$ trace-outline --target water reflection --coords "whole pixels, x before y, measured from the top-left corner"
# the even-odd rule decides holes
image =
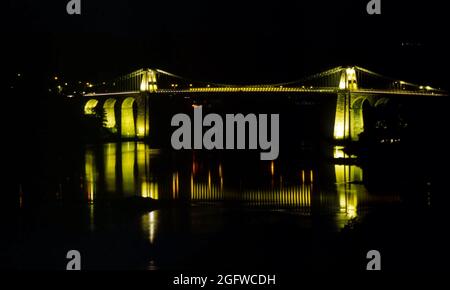
[[[136,143],[127,142],[122,144],[121,149],[121,153],[122,161],[121,159],[122,167],[122,191],[125,196],[131,196],[135,194],[135,184],[136,186],[135,177],[135,171],[136,149]]]
[[[142,223],[143,232],[146,233],[147,237],[148,237],[148,241],[153,244],[155,241],[156,234],[158,227],[159,214],[159,210],[154,210],[142,216]]]
[[[93,149],[88,149],[86,150],[85,159],[85,179],[84,177],[85,182],[84,186],[86,194],[88,201],[92,201],[94,198],[96,189],[98,182],[98,172],[96,168],[95,155],[93,151]]]
[[[115,143],[111,143],[109,144],[105,144],[104,148],[104,152],[105,158],[104,157],[105,175],[105,188],[107,192],[114,193],[116,192],[116,185],[117,181],[116,176],[117,152],[117,144]]]
[[[334,166],[335,172],[336,188],[339,200],[339,211],[340,215],[338,221],[340,228],[346,221],[346,219],[350,219],[356,217],[358,214],[358,202],[367,202],[368,194],[364,185],[362,185],[363,179],[363,171],[361,167],[354,165],[350,165],[345,162],[353,158],[345,153],[342,146],[334,146],[334,158],[341,161],[344,160],[344,164],[335,164]]]
[[[98,150],[91,148],[85,151],[85,184],[84,188],[88,201],[105,198],[137,196],[159,200],[177,200],[196,205],[213,207],[226,205],[274,210],[288,210],[304,216],[327,215],[335,217],[337,228],[342,228],[348,220],[364,213],[364,209],[378,198],[369,194],[363,183],[363,170],[358,166],[345,162],[341,164],[328,164],[323,168],[311,168],[281,165],[275,161],[270,163],[258,162],[241,169],[243,165],[238,161],[234,163],[227,160],[213,161],[194,155],[190,158],[177,160],[170,156],[166,156],[142,143],[126,142],[118,144],[106,144]],[[147,229],[149,239],[152,243],[155,238],[159,213],[153,211],[142,216],[143,227]],[[335,157],[341,160],[349,158],[338,147],[335,151]]]
[[[95,151],[91,148],[86,149],[85,162],[85,170],[84,187],[86,195],[88,201],[89,219],[89,228],[92,232],[95,228],[94,217],[94,200],[98,183],[98,171],[96,167],[95,156]]]

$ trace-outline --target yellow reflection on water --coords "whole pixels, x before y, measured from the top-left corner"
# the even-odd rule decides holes
[[[210,181],[204,182],[199,182],[194,181],[193,175],[191,175],[191,188],[190,199],[194,201],[217,201],[224,200],[224,193],[220,186],[217,182],[211,183]],[[210,174],[209,177],[210,179]]]
[[[128,196],[130,195],[134,195],[135,193],[135,143],[131,142],[122,143],[122,182],[122,188],[124,195]]]
[[[87,196],[88,201],[90,202],[94,200],[95,195],[95,191],[97,184],[97,172],[95,162],[95,155],[92,149],[87,149],[85,155],[85,188]]]
[[[338,192],[339,198],[340,212],[343,213],[347,215],[347,217],[352,218],[357,216],[357,213],[358,199],[356,194],[350,193],[343,191]]]
[[[333,157],[336,158],[342,158],[349,157],[344,153],[343,149],[345,148],[342,146],[334,146],[333,151]]]
[[[266,186],[259,184],[256,187],[242,188],[227,187],[222,176],[222,168],[216,177],[210,170],[205,177],[200,174],[195,175],[191,173],[190,184],[190,200],[196,202],[229,201],[236,201],[246,205],[258,207],[291,208],[299,210],[305,214],[310,214],[312,190],[313,171],[309,171],[307,177],[304,169],[301,174],[303,181],[299,180],[295,181],[298,184],[284,183],[284,179],[281,175],[278,181],[270,177],[270,182],[271,186]]]
[[[363,175],[362,170],[359,166],[353,165],[337,165],[336,163],[335,168],[335,173],[336,183],[339,184],[354,182],[359,183],[363,181]]]
[[[137,143],[136,145],[137,155],[137,159],[138,171],[140,178],[140,179],[145,178],[148,173],[148,167],[150,162],[149,159],[149,150],[147,149],[147,145],[143,143]]]
[[[212,172],[208,171],[208,189],[212,188],[211,187],[211,173]]]
[[[193,195],[194,187],[194,182],[193,175],[194,173],[191,174],[190,183],[190,192],[191,196]]]
[[[178,198],[179,192],[179,174],[180,173],[176,172],[172,174],[172,198],[174,199]]]
[[[144,181],[141,186],[141,196],[147,198],[151,198],[156,200],[159,198],[158,183],[154,182],[148,182]]]
[[[349,218],[355,218],[358,214],[358,203],[359,199],[367,199],[367,191],[363,184],[361,184],[363,180],[363,176],[362,169],[355,165],[335,165],[335,170],[336,186],[337,192],[339,199],[339,211],[344,214]]]
[[[351,218],[356,217],[357,215],[357,210],[358,202],[357,195],[355,194],[350,194],[347,198],[347,215]]]
[[[339,225],[346,223],[349,218],[356,217],[361,214],[361,209],[367,205],[368,195],[367,191],[363,184],[363,172],[361,168],[355,165],[332,164],[324,171],[297,168],[291,172],[287,172],[281,163],[276,175],[274,163],[262,163],[260,179],[253,179],[254,173],[248,172],[252,179],[237,175],[233,171],[233,167],[224,167],[220,162],[212,166],[210,161],[203,163],[202,159],[198,159],[191,162],[176,164],[174,171],[155,171],[161,161],[152,159],[151,149],[143,143],[128,142],[120,144],[105,144],[102,151],[87,149],[85,155],[85,177],[84,181],[85,193],[90,202],[99,194],[105,192],[109,193],[114,192],[122,193],[126,196],[139,196],[155,199],[178,199],[189,200],[197,204],[214,204],[232,201],[246,206],[293,210],[304,215],[310,215],[312,207],[327,211],[337,215]],[[335,188],[328,191],[321,190],[318,181],[335,179]],[[104,162],[101,168],[105,172],[98,173],[95,160]],[[90,208],[90,219],[93,224],[94,208]],[[344,156],[342,151],[337,150],[337,156]],[[95,156],[96,151],[104,155],[102,160],[102,156]],[[229,177],[225,172],[231,172]]]
[[[140,196],[149,198],[158,199],[158,184],[153,181],[150,181],[149,170],[150,172],[150,151],[147,144],[141,143],[137,143],[135,148],[136,148],[137,172],[138,177],[138,181],[140,185]]]
[[[95,229],[94,215],[95,213],[95,203],[90,203],[89,206],[89,227],[90,231],[94,231]]]
[[[157,234],[159,217],[159,210],[155,210],[143,215],[141,219],[142,229],[144,233],[147,233],[147,236],[150,243],[154,243]]]
[[[94,229],[94,202],[96,190],[98,179],[98,173],[96,168],[95,157],[94,151],[91,149],[87,149],[85,153],[85,183],[84,185],[89,205],[89,228],[92,232]]]
[[[116,168],[117,144],[115,143],[104,144],[104,156],[105,178],[105,183],[106,191],[115,193],[116,191]]]

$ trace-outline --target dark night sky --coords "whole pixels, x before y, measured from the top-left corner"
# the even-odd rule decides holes
[[[143,67],[156,67],[195,79],[216,81],[241,82],[264,81],[268,82],[291,80],[337,65],[355,64],[392,76],[420,82],[428,82],[445,87],[446,77],[438,71],[448,63],[447,26],[447,16],[443,1],[394,1],[382,0],[382,15],[367,15],[365,7],[368,0],[334,1],[272,1],[268,3],[243,1],[156,1],[118,0],[82,1],[82,16],[68,16],[65,11],[66,1],[49,1],[11,0],[2,5],[8,12],[2,22],[3,35],[6,39],[6,57],[8,70],[29,70],[39,74],[60,74],[70,78],[94,79],[109,78]]]

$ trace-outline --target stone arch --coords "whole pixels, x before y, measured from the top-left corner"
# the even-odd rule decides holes
[[[108,99],[104,102],[103,107],[105,114],[106,121],[105,123],[105,127],[110,129],[115,130],[116,128],[115,106],[116,100],[112,98]]]
[[[92,100],[87,101],[84,107],[84,113],[87,115],[91,115],[95,113],[94,110],[96,107],[98,103],[98,100],[94,99],[90,99]]]
[[[134,98],[132,97],[128,97],[122,102],[121,111],[121,136],[125,138],[132,138],[136,137],[136,129],[135,112],[134,105],[136,102]]]
[[[351,140],[357,141],[359,139],[359,135],[363,132],[364,132],[364,113],[363,106],[366,104],[370,104],[368,99],[365,97],[356,97],[351,106],[350,127],[350,132]]]
[[[374,105],[376,122],[375,128],[379,129],[390,130],[395,130],[399,124],[398,122],[405,123],[402,119],[402,115],[401,110],[398,103],[394,100],[389,98],[384,97],[377,100]]]
[[[374,107],[378,107],[387,105],[390,101],[389,98],[384,97],[379,99],[375,102]]]
[[[365,121],[366,117],[364,111],[369,114],[371,110],[369,109],[373,107],[374,100],[371,96],[352,94],[350,95],[344,92],[339,92],[337,98],[334,127],[334,140],[346,140],[359,141],[359,135],[364,132],[365,126]]]

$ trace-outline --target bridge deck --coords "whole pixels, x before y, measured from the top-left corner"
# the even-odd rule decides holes
[[[156,94],[164,94],[173,93],[177,94],[182,93],[256,93],[279,93],[283,92],[324,93],[330,93],[349,92],[353,94],[366,94],[389,95],[419,96],[448,96],[448,94],[443,92],[429,91],[392,90],[367,89],[347,90],[343,90],[329,87],[319,88],[286,87],[217,87],[215,88],[201,88],[179,89],[159,89],[154,92]],[[120,92],[98,93],[89,93],[84,95],[89,97],[98,96],[125,95],[138,94],[142,91],[130,91],[128,92]]]

